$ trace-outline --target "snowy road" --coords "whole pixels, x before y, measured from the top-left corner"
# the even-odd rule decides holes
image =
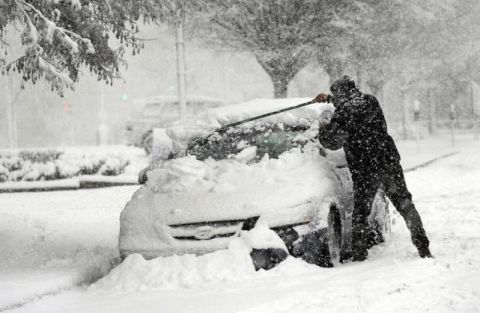
[[[234,260],[230,260],[231,268],[224,269],[222,275],[210,275],[225,254],[186,263],[192,266],[178,270],[175,265],[186,261],[179,258],[163,262],[176,270],[168,280],[182,284],[151,287],[154,277],[140,274],[142,264],[132,263],[130,276],[121,271],[118,277],[107,276],[106,283],[87,287],[80,287],[38,299],[32,299],[25,305],[10,307],[12,312],[319,312],[400,312],[480,312],[480,173],[480,145],[471,141],[459,142],[459,154],[407,174],[406,178],[424,222],[432,243],[433,260],[422,260],[417,257],[403,221],[397,213],[393,215],[392,236],[386,245],[371,251],[369,260],[363,263],[340,265],[332,269],[317,268],[294,259],[288,260],[272,271],[252,273],[247,270],[242,277]],[[27,300],[37,288],[71,286],[72,282],[88,281],[101,273],[115,255],[116,235],[119,211],[135,187],[119,187],[115,189],[89,191],[63,192],[62,197],[54,198],[50,193],[22,195],[23,201],[12,195],[0,195],[1,206],[1,245],[4,257],[0,263],[0,308]],[[412,145],[403,152],[404,157],[411,165],[433,151],[426,153],[416,153]],[[139,290],[133,291],[120,283],[128,283],[129,279],[136,282]],[[208,277],[209,281],[199,282],[198,277]],[[25,288],[9,288],[14,283]]]

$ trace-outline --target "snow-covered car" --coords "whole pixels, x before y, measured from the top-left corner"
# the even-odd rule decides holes
[[[169,159],[157,160],[157,166],[148,172],[148,180],[133,196],[121,214],[119,244],[120,255],[124,257],[133,253],[141,253],[146,259],[162,256],[189,254],[203,254],[226,248],[231,240],[260,223],[275,231],[282,240],[288,253],[320,266],[332,266],[332,260],[338,256],[339,249],[350,249],[351,233],[351,214],[353,202],[352,183],[345,159],[342,151],[329,151],[318,143],[318,130],[319,120],[326,119],[333,110],[332,105],[318,104],[235,127],[222,134],[218,133],[205,137],[215,127],[303,102],[306,99],[283,99],[279,100],[256,100],[243,104],[223,107],[206,112],[200,119],[164,131],[168,138],[162,141],[169,150]],[[373,204],[371,217],[372,233],[372,242],[381,242],[385,233],[389,230],[388,206],[383,191],[379,192]]]
[[[151,153],[152,139],[152,129],[162,127],[164,128],[170,126],[180,118],[178,97],[170,96],[159,96],[148,98],[134,100],[139,105],[143,105],[142,113],[133,117],[126,123],[125,138],[128,144],[140,147],[145,149],[147,153]],[[192,96],[187,99],[187,116],[193,116],[199,114],[209,108],[215,108],[224,105],[222,101],[214,98],[199,96]]]

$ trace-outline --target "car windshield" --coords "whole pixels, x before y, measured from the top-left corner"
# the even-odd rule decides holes
[[[188,153],[196,156],[197,159],[202,160],[209,158],[217,160],[231,158],[244,149],[250,147],[257,146],[255,161],[260,160],[266,153],[272,158],[277,158],[282,153],[296,147],[303,148],[309,141],[318,144],[318,126],[314,123],[308,123],[293,125],[285,125],[282,123],[251,123],[233,128],[221,134],[215,133],[208,137],[195,138],[190,141]]]

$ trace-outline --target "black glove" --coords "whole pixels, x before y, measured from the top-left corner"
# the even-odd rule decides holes
[[[324,94],[325,93],[321,93],[315,97],[314,100],[316,102],[321,103],[325,103],[330,101],[330,95]]]

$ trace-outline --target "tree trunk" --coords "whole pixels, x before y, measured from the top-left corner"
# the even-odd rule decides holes
[[[402,139],[407,140],[408,138],[408,129],[407,125],[408,121],[408,100],[405,92],[402,92],[402,97],[401,101],[402,107]]]
[[[5,85],[4,87],[5,89],[6,111],[8,128],[8,140],[10,148],[17,148],[18,146],[17,124],[16,113],[16,103],[20,90],[16,96],[12,96],[13,84],[11,84],[11,77],[6,74]]]
[[[359,67],[357,67],[355,71],[356,79],[355,84],[358,89],[361,90],[364,88],[363,83],[363,70]]]
[[[308,52],[300,53],[297,54],[284,52],[275,54],[273,56],[269,53],[264,53],[260,52],[255,54],[257,60],[262,67],[272,80],[275,98],[286,98],[288,95],[288,87],[289,83],[294,77],[306,64],[309,59],[310,55]]]
[[[369,88],[370,88],[371,94],[377,98],[381,105],[383,93],[384,83],[379,81],[368,80],[366,83]]]
[[[273,86],[274,90],[274,98],[286,98],[288,95],[288,86],[289,82],[286,78],[280,77],[272,77]]]
[[[428,127],[430,135],[435,133],[437,124],[436,119],[436,105],[434,97],[431,89],[429,89],[428,92]]]
[[[339,59],[333,59],[325,62],[323,62],[319,61],[325,71],[329,76],[329,85],[331,86],[335,80],[339,78],[343,75],[345,74],[345,69],[347,65],[345,60]]]
[[[181,120],[185,120],[187,115],[186,104],[186,81],[185,60],[184,45],[183,26],[182,22],[178,22],[176,26],[176,56],[177,66],[178,88],[179,105],[180,117]]]

